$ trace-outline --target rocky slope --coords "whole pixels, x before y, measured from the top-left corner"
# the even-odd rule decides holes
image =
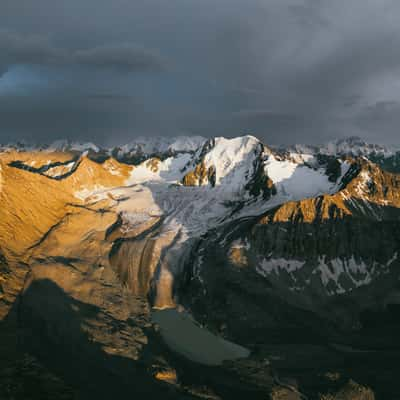
[[[78,145],[65,142],[40,149],[6,147],[0,155],[0,314],[7,331],[18,330],[17,359],[27,352],[44,365],[37,374],[50,372],[78,398],[107,398],[111,395],[165,396],[173,398],[279,398],[283,399],[338,395],[355,389],[346,383],[350,377],[387,399],[395,399],[394,374],[378,374],[381,363],[391,364],[399,349],[396,338],[400,331],[396,318],[400,296],[398,251],[400,243],[400,176],[382,169],[366,157],[345,151],[274,150],[250,136],[231,139],[217,138],[206,141],[202,138],[149,141],[140,140],[119,149],[104,150],[92,144]],[[205,367],[187,359],[191,354],[176,354],[164,343],[165,332],[152,322],[151,309],[184,308],[213,333],[251,349],[249,359],[227,361],[223,366]],[[320,374],[333,370],[341,376],[334,382],[322,379]],[[379,377],[370,383],[365,367],[372,364]],[[343,367],[343,357],[350,361],[351,367]],[[365,387],[365,399],[373,392]]]

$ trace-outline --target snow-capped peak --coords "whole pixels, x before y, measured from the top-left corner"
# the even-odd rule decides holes
[[[248,135],[246,136],[229,139],[222,137],[215,138],[213,147],[204,157],[204,162],[207,167],[213,167],[215,170],[215,185],[223,184],[238,188],[245,185],[254,172],[254,162],[261,152],[262,148],[258,139],[252,136]]]
[[[139,137],[127,144],[120,147],[122,153],[135,152],[139,152],[147,155],[151,155],[170,152],[192,152],[197,150],[206,140],[204,137],[198,136],[188,136],[166,137],[158,136],[160,137]]]
[[[386,155],[393,155],[393,150],[388,147],[381,145],[368,143],[363,140],[359,137],[355,136],[351,136],[351,137],[339,139],[334,141],[329,142],[324,146],[321,147],[321,152],[330,155],[347,155],[360,156],[372,154],[372,153]]]
[[[284,149],[297,154],[312,154],[314,155],[319,154],[333,156],[368,156],[372,155],[386,157],[392,156],[400,150],[399,146],[385,146],[385,145],[369,143],[357,136],[349,136],[351,137],[342,138],[330,141],[322,145],[316,145],[298,144],[284,148]]]
[[[95,152],[99,152],[100,148],[96,145],[90,142],[84,143],[71,141],[69,140],[57,140],[52,143],[45,149],[48,151],[73,151],[84,152],[90,150],[94,151]]]

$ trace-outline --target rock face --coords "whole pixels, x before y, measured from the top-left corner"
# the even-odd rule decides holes
[[[267,148],[251,135],[239,138],[158,143],[145,146],[142,142],[110,152],[90,144],[61,146],[34,152],[8,150],[0,154],[0,316],[9,332],[17,332],[16,350],[18,363],[28,359],[38,373],[49,377],[57,389],[86,398],[134,395],[144,397],[233,399],[238,398],[316,398],[322,392],[333,398],[368,399],[375,392],[387,400],[395,393],[396,357],[398,352],[400,281],[400,175],[382,169],[370,160],[342,151],[311,153]],[[253,351],[248,360],[234,361],[210,368],[192,362],[168,349],[151,318],[151,310],[184,306],[204,327]],[[343,386],[319,386],[320,375],[330,369],[362,383]],[[392,376],[378,372],[382,365],[391,365]],[[369,389],[367,368],[377,376]]]
[[[215,184],[215,167],[211,166],[207,168],[205,165],[204,161],[200,161],[202,162],[196,166],[193,171],[188,172],[183,178],[182,185],[189,186],[201,186],[210,183],[213,187]]]
[[[353,381],[349,381],[344,387],[340,389],[337,393],[333,394],[322,395],[319,400],[375,400],[375,395],[370,389],[358,384]]]
[[[323,195],[315,198],[286,203],[268,212],[256,222],[249,233],[239,239],[250,248],[245,252],[261,274],[271,280],[281,280],[283,274],[285,286],[294,292],[302,292],[305,288],[328,295],[346,293],[364,285],[370,284],[375,278],[397,270],[398,266],[399,232],[398,227],[399,215],[399,176],[383,172],[373,165],[366,163],[361,166],[355,166],[347,174],[353,174],[353,170],[359,170],[356,176],[340,191],[333,195]]]

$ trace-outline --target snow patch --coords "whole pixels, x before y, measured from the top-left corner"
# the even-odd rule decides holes
[[[241,249],[250,250],[251,245],[247,238],[243,241],[243,239],[238,239],[232,242],[231,247],[233,249]]]
[[[265,163],[264,166],[266,173],[276,186],[278,196],[282,198],[282,203],[285,201],[300,200],[305,198],[314,197],[324,194],[332,194],[339,190],[339,185],[329,181],[324,169],[315,169],[303,164],[299,164],[290,160],[279,160],[271,155]],[[347,171],[350,165],[342,163],[342,178]],[[341,183],[341,178],[337,181]]]
[[[154,161],[154,167],[152,166],[151,159],[143,162],[133,169],[127,181],[127,184],[135,184],[154,181],[173,183],[179,182],[183,177],[183,169],[190,159],[190,154],[181,154],[176,157],[170,157],[163,161],[158,160]]]
[[[67,164],[57,166],[50,168],[43,173],[46,175],[55,178],[66,174],[72,171],[76,163],[74,161]]]
[[[292,259],[288,260],[283,258],[272,258],[268,259],[268,260],[264,258],[261,262],[256,268],[257,272],[266,277],[273,273],[277,275],[282,271],[286,271],[289,273],[302,269],[306,262]]]
[[[79,199],[83,201],[88,201],[89,199],[92,201],[99,201],[108,198],[106,189],[105,187],[100,185],[96,185],[95,187],[91,189],[85,188],[81,190],[74,192],[74,196]]]
[[[368,266],[363,260],[356,260],[354,256],[347,259],[334,258],[336,259],[326,260],[326,257],[319,257],[311,271],[309,276],[305,278],[303,268],[308,262],[291,259],[279,258],[265,258],[256,266],[256,270],[261,276],[268,277],[274,274],[277,278],[282,272],[286,272],[290,274],[293,282],[304,281],[303,291],[311,282],[311,276],[315,275],[319,276],[322,285],[329,296],[350,292],[356,288],[370,284],[375,277],[388,272],[388,269],[394,261],[398,259],[397,251],[390,260],[384,265],[374,261]],[[300,290],[301,285],[296,285],[288,289]],[[348,282],[345,289],[343,285],[344,280]],[[296,274],[301,271],[301,275]]]

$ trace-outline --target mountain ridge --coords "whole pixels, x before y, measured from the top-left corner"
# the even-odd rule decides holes
[[[13,149],[23,151],[32,151],[36,150],[49,151],[85,151],[92,150],[96,152],[113,150],[118,149],[123,153],[135,151],[150,155],[172,151],[178,152],[183,151],[195,151],[206,142],[209,138],[199,136],[183,135],[181,136],[168,137],[160,136],[139,136],[127,143],[110,146],[105,146],[89,142],[82,142],[65,139],[60,139],[48,144],[36,145],[27,141],[18,141],[0,145],[1,150]],[[381,154],[386,157],[392,155],[400,150],[400,145],[385,145],[377,143],[369,142],[358,136],[347,136],[334,139],[322,144],[313,144],[303,143],[284,145],[274,144],[271,148],[289,151],[311,153],[317,150],[321,153],[329,155],[364,155],[372,153]]]

